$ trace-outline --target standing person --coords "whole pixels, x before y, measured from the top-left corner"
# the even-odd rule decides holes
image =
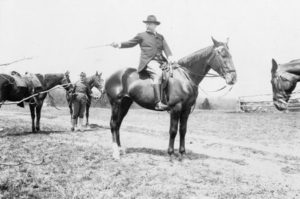
[[[145,21],[143,21],[146,25],[146,31],[138,34],[132,39],[128,41],[120,43],[113,42],[111,45],[116,48],[128,48],[133,47],[139,44],[141,49],[140,64],[139,62],[138,72],[145,70],[148,72],[152,81],[154,92],[156,106],[155,107],[156,110],[165,110],[169,107],[161,102],[160,86],[162,79],[162,74],[161,65],[167,62],[175,62],[172,56],[172,53],[166,41],[162,35],[156,32],[156,27],[161,24],[154,15],[149,15]],[[165,56],[161,53],[164,52]]]
[[[91,96],[92,92],[88,84],[87,83],[86,74],[83,72],[81,72],[80,75],[80,80],[75,83],[73,90],[73,96],[72,103],[73,107],[72,124],[71,131],[74,131],[77,123],[77,119],[79,118],[79,122],[78,126],[79,126],[78,130],[83,131],[83,119],[86,108],[86,104],[88,103],[88,99],[91,99]]]

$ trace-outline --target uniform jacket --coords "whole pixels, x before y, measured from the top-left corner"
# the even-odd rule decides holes
[[[133,39],[132,39],[126,42],[122,42],[120,48],[128,48],[133,47],[139,44],[141,49],[140,61],[138,69],[138,72],[141,72],[147,65],[156,55],[161,56],[163,51],[167,57],[168,57],[172,55],[172,53],[167,43],[162,35],[157,33],[156,34],[149,31],[148,31],[137,34]]]
[[[90,97],[92,92],[88,84],[84,82],[78,81],[77,81],[74,86],[74,91],[72,92],[77,93],[85,94],[88,97]]]

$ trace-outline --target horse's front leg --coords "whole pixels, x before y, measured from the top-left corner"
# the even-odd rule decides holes
[[[36,124],[36,131],[40,131],[40,124],[41,112],[43,104],[43,101],[39,102],[39,103],[36,107],[36,117],[37,115]]]
[[[29,107],[30,107],[31,116],[32,122],[32,132],[35,132],[36,131],[35,124],[35,104],[30,103]]]
[[[68,103],[70,115],[71,117],[71,124],[72,122],[73,109],[72,106],[72,98],[71,94],[67,94],[66,98]]]
[[[180,143],[179,150],[180,156],[180,160],[183,160],[184,155],[186,151],[185,150],[185,137],[187,129],[187,123],[188,119],[191,109],[192,108],[189,108],[183,111],[182,112],[180,116],[180,130],[179,128],[180,134]]]
[[[170,117],[170,127],[169,132],[170,136],[169,139],[169,143],[168,154],[170,155],[170,159],[171,161],[173,160],[174,150],[174,144],[176,136],[178,129],[178,124],[180,115],[180,111],[175,107],[175,108],[171,110]]]
[[[88,129],[89,125],[89,112],[90,104],[89,101],[86,105],[86,126]]]

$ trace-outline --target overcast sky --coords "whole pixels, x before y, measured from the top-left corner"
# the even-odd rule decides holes
[[[300,2],[296,0],[153,0],[24,0],[0,0],[0,63],[4,63],[25,57],[35,56],[33,60],[24,61],[16,64],[1,68],[0,73],[15,70],[22,72],[26,71],[43,73],[62,72],[69,70],[72,74],[73,81],[77,80],[80,72],[85,71],[90,75],[97,70],[103,72],[105,77],[116,70],[126,67],[137,67],[139,59],[140,48],[136,47],[131,49],[115,49],[108,47],[86,50],[87,46],[106,44],[115,41],[124,41],[130,39],[138,33],[145,30],[145,25],[141,22],[150,14],[156,15],[161,24],[158,28],[158,32],[162,33],[168,42],[175,57],[180,58],[202,48],[212,45],[210,37],[214,36],[217,40],[225,41],[228,36],[230,40],[229,45],[238,76],[238,81],[229,96],[236,96],[266,93],[271,93],[270,75],[271,63],[271,58],[275,58],[280,64],[300,57],[299,49],[300,43]],[[224,86],[224,79],[207,79],[199,85],[205,90],[213,90]],[[222,93],[210,94],[214,96],[222,95]]]

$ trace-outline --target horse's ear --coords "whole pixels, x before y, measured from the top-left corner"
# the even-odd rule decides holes
[[[102,75],[102,71],[101,73],[99,73],[100,78]]]
[[[227,46],[229,42],[229,37],[227,37],[226,42]]]
[[[212,37],[211,38],[213,42],[214,46],[219,46],[219,42]]]
[[[97,70],[96,72],[96,76],[98,76],[99,75]]]
[[[277,62],[273,59],[272,60],[272,66],[271,73],[274,74],[277,70],[278,66]]]
[[[65,74],[67,76],[71,73],[68,71],[66,71]]]

